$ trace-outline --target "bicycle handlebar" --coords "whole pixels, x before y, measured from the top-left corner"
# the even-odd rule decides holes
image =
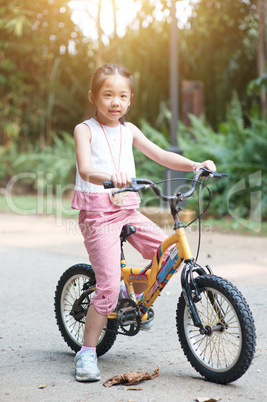
[[[157,196],[163,201],[171,201],[176,199],[180,201],[190,197],[194,194],[198,182],[200,177],[209,178],[207,177],[219,178],[226,177],[229,175],[224,173],[219,173],[211,171],[205,168],[200,168],[195,174],[192,180],[192,184],[190,188],[187,192],[183,193],[179,193],[168,196],[163,194],[157,185],[152,181],[148,179],[144,179],[132,178],[131,181],[131,187],[127,188],[123,188],[119,190],[114,191],[112,195],[119,193],[130,191],[138,192],[147,188],[150,187]],[[104,188],[106,189],[115,187],[112,180],[108,180],[103,182]]]

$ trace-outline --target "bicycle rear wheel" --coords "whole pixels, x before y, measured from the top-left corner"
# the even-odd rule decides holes
[[[54,308],[57,324],[62,336],[70,348],[76,352],[79,351],[83,343],[84,329],[85,321],[90,302],[96,288],[96,284],[95,275],[91,265],[85,264],[76,264],[64,272],[58,282],[55,294],[54,303]],[[112,346],[115,342],[118,330],[118,324],[116,320],[111,319],[107,319],[106,324],[99,338],[96,350],[98,356],[105,354]]]
[[[202,323],[207,330],[207,334],[202,335],[197,327],[195,327],[184,299],[183,295],[180,296],[177,307],[176,316],[176,321],[177,331],[182,348],[188,360],[195,369],[202,375],[209,380],[214,382],[223,384],[235,381],[243,375],[249,367],[253,359],[256,343],[256,333],[252,314],[246,301],[242,295],[235,286],[225,279],[212,275],[205,275],[195,278],[201,296],[201,300],[195,304],[197,310]]]

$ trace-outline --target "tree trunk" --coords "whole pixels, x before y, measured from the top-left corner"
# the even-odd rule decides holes
[[[117,38],[117,11],[116,0],[112,0],[113,17],[114,19],[114,28],[113,37],[116,38]]]
[[[258,54],[258,71],[259,77],[262,77],[265,73],[265,46],[264,35],[265,31],[264,27],[265,19],[265,0],[258,0],[257,9],[258,7],[259,29]],[[262,88],[261,91],[260,95],[261,99],[261,110],[263,118],[267,117],[266,116],[266,92],[264,88]]]
[[[101,18],[102,1],[100,0],[98,2],[98,8],[97,21],[96,26],[97,24],[98,43],[98,49],[96,53],[96,61],[97,67],[98,67],[104,64],[103,55],[103,49],[104,43],[103,45],[102,39],[103,31],[101,25]]]
[[[267,56],[267,4],[266,0],[265,1],[264,0],[262,4],[263,10],[263,18],[264,32],[265,48],[265,56]],[[266,57],[265,58],[266,60]]]

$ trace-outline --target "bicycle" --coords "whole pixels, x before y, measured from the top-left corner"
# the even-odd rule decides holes
[[[132,187],[118,190],[113,192],[134,191],[138,192],[150,187],[161,200],[169,203],[174,222],[174,233],[160,245],[150,267],[142,268],[128,268],[123,249],[123,244],[135,231],[134,225],[125,225],[121,232],[121,278],[128,290],[129,298],[119,299],[115,311],[109,315],[105,327],[102,332],[96,348],[98,357],[104,354],[113,346],[118,334],[133,336],[139,332],[142,321],[153,318],[152,306],[175,272],[181,270],[181,280],[182,292],[178,300],[176,314],[176,325],[178,337],[183,351],[193,368],[209,381],[224,384],[235,381],[247,371],[253,360],[256,343],[256,332],[253,317],[247,302],[238,289],[226,279],[216,276],[208,265],[201,267],[192,256],[184,225],[179,218],[180,202],[192,196],[198,184],[202,186],[205,179],[209,177],[220,178],[227,175],[209,171],[204,168],[195,173],[190,189],[186,192],[174,194],[170,196],[164,195],[156,183],[146,179],[132,179]],[[88,264],[76,264],[65,271],[58,282],[54,300],[56,320],[61,334],[66,342],[75,352],[79,351],[82,344],[85,319],[92,295],[97,288],[93,268]],[[147,283],[147,288],[140,299],[136,299],[132,283]],[[112,182],[104,182],[105,188],[114,187]],[[168,257],[164,260],[164,255],[168,252]],[[203,212],[198,217],[200,222]]]

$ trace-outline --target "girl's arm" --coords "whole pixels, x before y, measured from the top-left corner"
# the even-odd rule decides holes
[[[79,173],[82,179],[96,185],[103,185],[103,181],[108,180],[113,180],[115,187],[120,188],[129,186],[131,182],[131,179],[128,174],[124,173],[113,174],[106,172],[100,171],[97,169],[92,167],[91,158],[91,133],[89,127],[86,125],[81,123],[76,126],[74,130],[74,138],[75,142],[76,158],[78,166]]]
[[[164,150],[149,140],[137,127],[130,123],[127,124],[131,131],[133,136],[133,145],[138,149],[145,155],[156,162],[166,167],[174,170],[187,171],[193,171],[196,167],[196,171],[202,167],[204,167],[213,171],[216,171],[216,167],[213,161],[208,160],[201,163],[197,162],[197,163],[178,154]]]
[[[82,179],[98,185],[102,184],[104,180],[110,180],[110,175],[103,172],[98,171],[92,167],[91,162],[91,134],[90,130],[88,126],[84,124],[79,124],[75,127],[74,132],[75,147],[76,153],[76,158],[78,166],[79,173]]]

